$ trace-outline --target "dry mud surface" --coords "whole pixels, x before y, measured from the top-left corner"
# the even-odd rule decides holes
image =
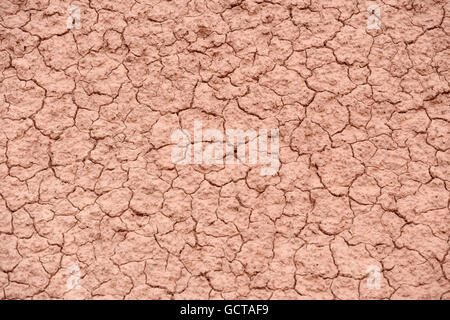
[[[112,1],[2,0],[0,4],[0,299],[184,299],[450,299],[449,211],[450,169],[450,1],[270,0],[166,0]],[[281,167],[273,176],[261,176],[258,165],[173,165],[171,134],[178,128],[191,130],[195,120],[210,128],[279,129]],[[374,3],[381,8],[381,29],[367,29],[367,7]],[[80,7],[81,28],[67,29],[68,6]],[[379,271],[379,287],[369,287],[370,268]]]

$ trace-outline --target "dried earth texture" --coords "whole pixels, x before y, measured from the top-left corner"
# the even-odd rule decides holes
[[[0,9],[0,299],[450,299],[449,209],[450,165],[450,0],[380,0],[374,3],[356,0],[135,0],[94,0],[72,1],[44,0],[1,0]],[[191,130],[196,119],[206,128],[280,129],[280,170],[272,176],[261,176],[258,165],[175,165],[171,160],[171,135],[177,128]],[[374,4],[381,8],[381,29],[367,29],[368,7]],[[81,28],[68,29],[69,5],[80,7]],[[380,287],[370,286],[373,275]],[[378,279],[369,270],[380,270]]]

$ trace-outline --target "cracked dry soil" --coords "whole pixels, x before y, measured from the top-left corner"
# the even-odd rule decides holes
[[[353,0],[139,0],[135,1],[101,0],[63,1],[53,0],[2,0],[0,4],[0,299],[450,299],[450,210],[450,1],[379,0],[372,2]],[[180,128],[190,130],[197,119],[209,128],[280,129],[280,168],[276,175],[262,177],[256,165],[174,165],[171,161],[171,133]],[[368,6],[374,3],[381,8],[381,29],[367,30]],[[67,29],[68,6],[80,7],[81,29]],[[380,289],[369,289],[367,269],[372,266],[380,269]],[[68,286],[74,266],[80,278],[74,289]]]

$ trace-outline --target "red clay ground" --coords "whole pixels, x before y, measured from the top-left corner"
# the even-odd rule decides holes
[[[40,0],[2,0],[0,4],[0,299],[110,299],[411,299],[450,299],[449,209],[450,165],[450,1],[419,1],[231,0],[113,0],[68,1]],[[275,176],[261,177],[257,167],[245,165],[174,165],[171,160],[171,134],[178,128],[190,129],[196,119],[209,128],[279,128],[281,168]],[[367,7],[373,3],[381,7],[381,29],[367,29]],[[66,23],[70,4],[80,7],[81,28],[68,30]],[[379,289],[368,287],[368,267],[381,270]],[[80,280],[74,282],[79,267]]]

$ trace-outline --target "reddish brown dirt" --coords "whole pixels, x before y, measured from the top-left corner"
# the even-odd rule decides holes
[[[450,1],[271,0],[144,0],[134,1],[112,0],[69,1],[47,0],[2,0],[0,4],[0,299],[222,299],[450,299],[449,209],[450,167]],[[274,176],[262,177],[257,167],[245,165],[174,165],[170,160],[172,132],[179,128],[191,129],[195,119],[208,128],[279,128],[281,169]],[[367,30],[368,5],[377,4],[381,9],[381,29]],[[68,7],[72,4],[81,8],[81,29],[67,30]],[[381,268],[380,289],[367,287],[369,266]],[[67,287],[73,265],[80,269],[79,287]]]

